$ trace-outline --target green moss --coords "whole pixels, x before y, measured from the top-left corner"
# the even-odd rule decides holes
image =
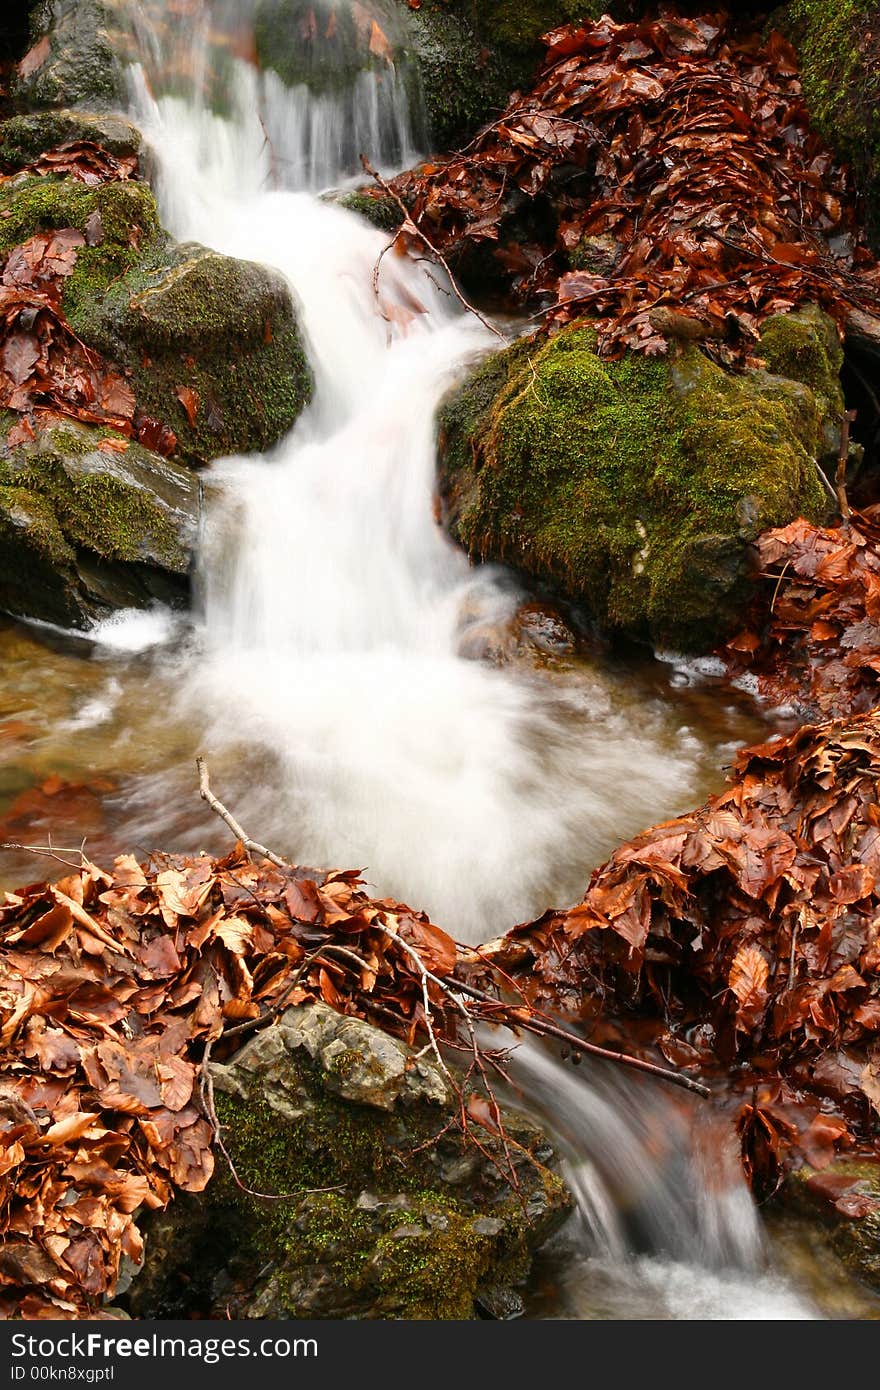
[[[806,306],[790,313],[774,315],[766,321],[761,331],[760,350],[770,372],[808,385],[838,412],[843,411],[843,398],[840,383],[840,372],[843,362],[843,353],[838,334],[832,321],[813,306]]]
[[[94,278],[88,257],[84,259],[82,288],[72,276],[63,300],[72,325],[85,342],[126,369],[141,411],[172,425],[182,454],[201,462],[226,454],[267,449],[290,429],[311,396],[312,378],[286,285],[277,273],[187,244],[173,251],[159,244],[121,276],[102,283]],[[199,402],[192,423],[178,395],[182,387],[195,392]]]
[[[96,212],[100,214],[105,241],[117,249],[135,243],[142,248],[156,239],[160,232],[157,205],[147,185],[134,181],[109,182],[92,189],[77,179],[24,174],[0,186],[0,252],[4,253],[40,231],[74,228],[85,234],[88,221]]]
[[[820,1176],[815,1169],[805,1166],[788,1177],[781,1193],[781,1202],[813,1220],[818,1215],[828,1229],[831,1246],[847,1269],[873,1288],[880,1290],[880,1164],[876,1159],[835,1157],[830,1168],[821,1175],[826,1181],[829,1175],[840,1184],[839,1193],[847,1192],[867,1199],[865,1214],[855,1218],[840,1214],[826,1196],[811,1190],[810,1183]]]
[[[394,200],[386,196],[374,197],[366,193],[357,191],[344,194],[338,201],[338,206],[348,211],[355,213],[380,230],[391,232],[398,228],[402,220],[402,214]]]
[[[141,146],[141,136],[136,127],[120,117],[73,110],[50,110],[42,112],[31,112],[11,117],[0,125],[0,163],[12,169],[17,169],[37,159],[41,154],[71,141],[93,141],[114,156],[137,154]]]
[[[155,199],[146,185],[132,181],[111,182],[92,189],[76,179],[24,175],[0,187],[0,255],[38,233],[73,227],[85,235],[96,213],[103,233],[99,244],[80,248],[72,275],[66,280],[63,300],[66,313],[73,320],[81,310],[102,295],[109,286],[134,267],[143,256],[163,243]]]
[[[580,324],[551,339],[529,339],[485,362],[441,408],[442,484],[452,531],[475,558],[499,558],[586,604],[604,623],[684,648],[700,648],[712,642],[733,621],[748,584],[746,545],[765,527],[785,523],[800,513],[819,519],[826,507],[814,460],[820,449],[822,409],[809,387],[760,374],[733,378],[691,346],[669,361],[630,354],[617,363],[599,360],[593,330]]]
[[[265,1295],[275,1316],[308,1316],[310,1306],[296,1301],[309,1282],[302,1272],[319,1265],[338,1292],[342,1305],[370,1303],[372,1316],[416,1318],[471,1318],[474,1314],[474,1299],[479,1283],[491,1274],[497,1280],[522,1278],[528,1264],[527,1219],[521,1206],[501,1181],[488,1199],[493,1220],[481,1228],[481,1213],[438,1181],[440,1157],[432,1142],[443,1125],[437,1112],[425,1106],[405,1117],[341,1102],[324,1093],[308,1066],[297,1072],[298,1087],[307,1097],[301,1119],[285,1126],[267,1104],[217,1093],[217,1112],[240,1178],[248,1187],[263,1193],[303,1194],[299,1202],[269,1204],[243,1195],[221,1169],[210,1189],[212,1201],[222,1206],[226,1233],[241,1223],[263,1259],[282,1259],[283,1273],[275,1273]],[[541,1170],[551,1202],[560,1204],[563,1186],[555,1174]],[[366,1203],[358,1200],[365,1191],[375,1195]],[[341,1189],[315,1192],[316,1187]]]
[[[73,553],[58,524],[50,498],[34,493],[0,465],[0,536],[7,541],[14,539],[33,552],[35,559],[54,567],[65,567],[73,560]],[[4,549],[0,545],[0,558]]]
[[[870,223],[876,244],[880,244],[880,35],[876,0],[791,0],[780,17],[797,47],[804,93],[813,126],[853,166],[866,197]]]
[[[19,488],[41,515],[52,520],[46,535],[53,537],[54,553],[46,556],[59,563],[72,557],[71,546],[90,551],[103,560],[134,563],[150,558],[173,571],[185,571],[189,565],[174,526],[150,493],[113,474],[109,460],[107,471],[89,470],[79,474],[64,467],[63,458],[87,457],[94,452],[95,442],[61,429],[53,433],[53,452],[34,457],[20,454],[0,463],[0,480]],[[55,538],[61,541],[63,548],[58,548]],[[136,444],[128,447],[138,453]]]

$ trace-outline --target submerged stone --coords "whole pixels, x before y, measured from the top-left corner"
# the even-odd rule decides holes
[[[188,599],[189,575],[198,529],[200,484],[189,470],[104,430],[63,419],[38,426],[35,440],[9,447],[8,437],[15,418],[6,412],[0,425],[0,609],[12,615],[81,628],[112,608],[145,606],[155,599],[180,604]]]
[[[440,482],[448,529],[476,560],[501,560],[586,608],[602,625],[681,649],[709,648],[734,625],[751,593],[749,547],[761,531],[803,515],[820,521],[828,509],[817,463],[837,441],[842,399],[835,375],[840,363],[839,347],[833,351],[824,318],[811,311],[792,323],[786,377],[758,369],[736,376],[713,364],[696,345],[671,345],[667,359],[628,354],[619,362],[600,360],[592,327],[580,322],[549,339],[539,334],[483,361],[440,407]],[[771,323],[769,357],[782,358],[784,333]]]
[[[806,1165],[788,1178],[782,1193],[782,1203],[812,1219],[819,1215],[827,1232],[832,1248],[848,1269],[872,1288],[880,1290],[880,1159],[837,1157],[821,1172]]]
[[[278,1022],[254,1037],[227,1065],[211,1065],[215,1104],[240,1181],[256,1193],[286,1194],[281,1201],[267,1201],[238,1188],[219,1156],[215,1177],[200,1197],[181,1196],[168,1211],[145,1222],[145,1264],[124,1301],[134,1316],[220,1315],[250,1318],[473,1318],[477,1307],[516,1307],[516,1288],[529,1267],[532,1251],[562,1222],[571,1202],[553,1167],[555,1155],[541,1132],[521,1115],[505,1112],[521,1193],[516,1196],[492,1160],[502,1154],[497,1140],[481,1131],[486,1153],[464,1143],[451,1122],[457,1102],[436,1062],[359,1020],[345,1018],[320,1003],[289,1009]]]

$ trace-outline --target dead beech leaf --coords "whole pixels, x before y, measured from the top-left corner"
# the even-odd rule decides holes
[[[766,989],[769,976],[769,966],[767,960],[759,948],[752,945],[743,945],[737,952],[732,963],[727,984],[743,1006],[762,1002],[766,997]]]
[[[880,1116],[880,1062],[876,1058],[869,1061],[864,1068],[860,1077],[860,1088],[873,1107],[876,1113]]]
[[[201,404],[200,394],[193,388],[183,385],[176,388],[175,395],[185,410],[190,427],[195,428]]]

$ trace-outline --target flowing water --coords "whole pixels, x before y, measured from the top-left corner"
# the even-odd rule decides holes
[[[445,389],[495,340],[415,261],[382,253],[388,238],[319,195],[355,176],[361,150],[383,167],[408,163],[424,140],[415,74],[405,60],[391,65],[370,28],[371,59],[346,84],[286,85],[251,62],[247,4],[187,5],[132,4],[131,109],[155,150],[155,185],[166,224],[176,236],[280,268],[295,292],[316,384],[313,403],[271,456],[223,461],[209,470],[197,617],[186,625],[163,611],[120,616],[83,640],[9,625],[0,632],[7,677],[0,707],[0,790],[8,834],[89,834],[91,849],[216,846],[218,829],[200,817],[192,790],[192,756],[208,753],[216,786],[253,833],[302,862],[364,865],[374,884],[427,909],[460,938],[477,940],[580,892],[591,867],[638,828],[696,803],[719,782],[731,748],[762,733],[760,720],[692,668],[625,659],[576,659],[499,669],[461,655],[473,630],[504,627],[522,598],[509,575],[471,570],[434,521],[434,410]],[[628,1087],[597,1072],[576,1076],[537,1051],[520,1054],[517,1073],[564,1143],[580,1213],[556,1249],[551,1303],[534,1294],[534,1315],[585,1317],[811,1317],[814,1305],[770,1273],[759,1223],[723,1129],[700,1128],[655,1086]],[[333,4],[307,9],[329,27]]]

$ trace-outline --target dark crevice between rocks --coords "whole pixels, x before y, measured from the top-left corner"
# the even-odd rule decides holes
[[[12,6],[6,6],[6,12],[0,15],[0,120],[4,119],[13,112],[11,86],[16,66],[28,49],[29,41],[30,6],[22,0],[13,0]]]
[[[862,457],[851,461],[849,479],[850,500],[860,509],[880,503],[880,342],[873,346],[861,339],[848,338],[845,343],[841,380],[847,410],[856,412],[851,428],[851,441],[862,451]]]
[[[20,2],[16,6],[14,2],[10,10],[0,16],[0,62],[10,64],[18,62],[27,50],[29,35],[29,6]]]

